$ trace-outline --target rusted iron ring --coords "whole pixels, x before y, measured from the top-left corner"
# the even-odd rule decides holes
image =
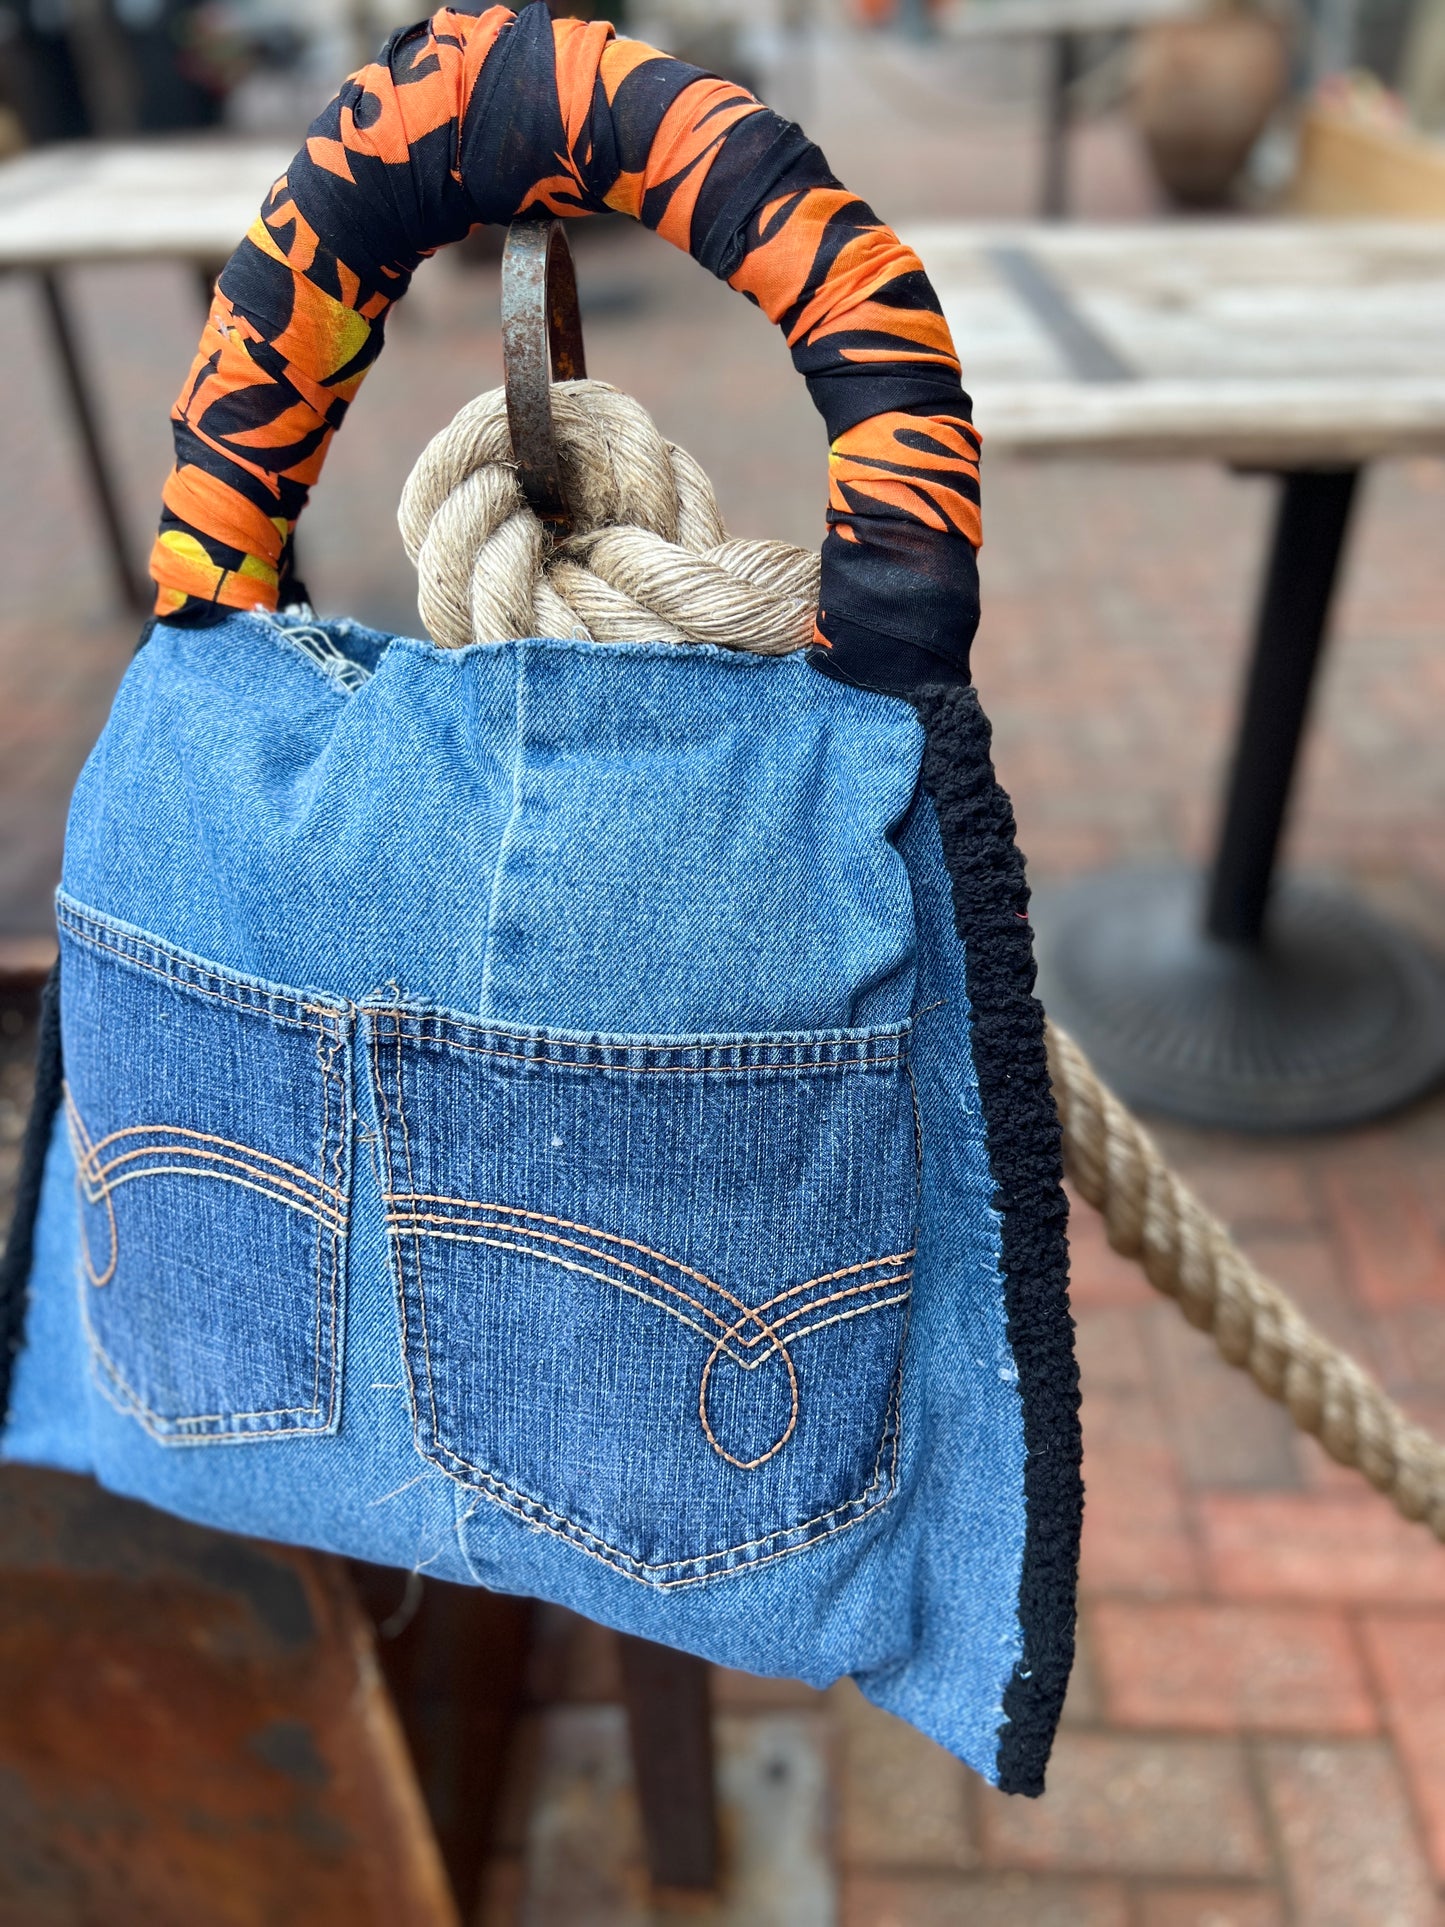
[[[575,275],[570,249],[560,220],[549,218],[514,220],[509,229],[502,261],[502,327],[506,408],[520,484],[528,502],[540,518],[562,530],[571,519],[555,441],[550,390],[552,382],[585,378],[585,357]]]

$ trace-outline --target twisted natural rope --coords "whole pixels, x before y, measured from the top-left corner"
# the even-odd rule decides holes
[[[602,640],[696,640],[769,654],[798,648],[812,636],[818,559],[781,543],[728,540],[707,477],[691,456],[664,441],[641,406],[601,382],[554,385],[552,395],[563,469],[577,533],[553,547],[517,487],[500,390],[471,403],[424,451],[405,487],[399,517],[409,553],[419,566],[421,610],[429,632],[442,646],[460,646],[476,637],[579,636]],[[1262,1275],[1166,1162],[1146,1130],[1102,1084],[1073,1040],[1049,1026],[1050,1069],[1063,1129],[1065,1170],[1080,1194],[1102,1213],[1112,1247],[1140,1264],[1152,1284],[1213,1338],[1226,1361],[1245,1371],[1339,1462],[1357,1469],[1409,1519],[1423,1521],[1445,1541],[1445,1447],[1409,1420],[1361,1366],[1318,1331],[1280,1288]]]
[[[501,389],[473,400],[422,453],[404,489],[398,517],[408,554],[418,567],[420,612],[429,634],[443,647],[463,646],[476,638],[575,637],[604,641],[647,640],[704,642],[766,654],[786,653],[811,640],[818,585],[818,556],[777,541],[728,539],[709,479],[691,455],[665,441],[642,405],[604,383],[584,380],[552,387],[553,421],[574,532],[554,545],[520,492]]]
[[[1049,1025],[1050,1070],[1063,1128],[1066,1172],[1081,1196],[1100,1211],[1113,1249],[1137,1261],[1157,1290],[1174,1299],[1189,1322],[1211,1333],[1222,1355],[1288,1408],[1297,1426],[1318,1437],[1333,1459],[1358,1470],[1410,1520],[1423,1521],[1445,1541],[1445,1446],[1410,1420],[1357,1362],[1318,1331],[1280,1287],[1259,1272],[1168,1163],[1145,1128],[1103,1084],[1071,1037]]]

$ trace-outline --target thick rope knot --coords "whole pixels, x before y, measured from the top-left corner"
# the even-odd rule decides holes
[[[643,406],[605,383],[587,380],[553,385],[552,404],[559,459],[573,521],[572,534],[555,543],[522,494],[511,447],[503,390],[493,390],[470,403],[425,447],[404,488],[398,518],[408,554],[418,568],[420,613],[429,635],[442,647],[460,647],[475,640],[543,637],[709,643],[768,655],[800,649],[812,639],[818,592],[818,556],[780,542],[728,538],[707,474],[687,452],[666,441]]]

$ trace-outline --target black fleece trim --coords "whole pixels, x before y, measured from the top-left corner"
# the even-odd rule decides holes
[[[60,1025],[60,964],[57,958],[42,992],[34,1095],[22,1147],[15,1207],[0,1269],[0,1432],[7,1421],[14,1364],[22,1345],[36,1226],[50,1137],[61,1098],[63,1080]]]
[[[914,698],[926,735],[921,775],[937,811],[959,933],[964,941],[966,986],[972,1009],[972,1046],[1001,1227],[1001,1264],[1008,1338],[1019,1375],[1026,1457],[1023,1475],[1026,1525],[1018,1604],[1024,1648],[1004,1695],[997,1768],[1004,1791],[1040,1795],[1074,1655],[1077,1573],[1083,1501],[1078,1377],[1067,1293],[1067,1205],[1062,1189],[1060,1130],[1047,1068],[1042,1009],[1032,994],[1035,976],[1026,884],[1010,800],[995,778],[990,755],[991,731],[972,687],[931,685],[917,690]]]

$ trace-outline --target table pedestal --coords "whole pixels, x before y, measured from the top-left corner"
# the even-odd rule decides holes
[[[1445,1074],[1445,968],[1412,940],[1343,894],[1275,878],[1277,850],[1359,472],[1298,471],[1285,476],[1218,850],[1207,880],[1180,869],[1112,871],[1043,896],[1040,905],[1040,992],[1050,1013],[1078,1039],[1125,1101],[1199,1123],[1249,1130],[1321,1128],[1362,1122],[1398,1106]]]

